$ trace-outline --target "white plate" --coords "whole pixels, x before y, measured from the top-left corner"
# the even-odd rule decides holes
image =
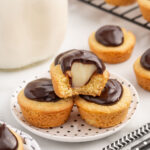
[[[0,124],[4,124],[13,131],[16,132],[19,136],[20,134],[21,139],[22,137],[23,144],[24,148],[23,146],[24,150],[40,150],[40,148],[36,141],[30,136],[27,134],[17,129],[12,127],[9,125],[7,125],[7,123],[0,121]]]
[[[22,83],[16,90],[12,95],[11,111],[16,120],[24,127],[35,134],[45,138],[58,141],[69,142],[82,142],[95,140],[100,139],[115,133],[116,132],[123,128],[131,119],[135,113],[137,106],[139,102],[139,98],[137,93],[135,89],[130,82],[116,74],[110,73],[110,78],[116,79],[123,85],[127,86],[130,90],[132,94],[133,99],[126,118],[122,123],[114,127],[104,129],[98,128],[93,127],[85,123],[81,118],[76,107],[77,106],[74,106],[69,119],[65,124],[59,127],[46,129],[37,128],[31,125],[27,122],[26,121],[23,116],[19,106],[17,102],[17,96],[19,91],[29,82],[35,79],[43,77],[49,77],[49,71],[42,75],[36,76],[27,81],[24,80]]]

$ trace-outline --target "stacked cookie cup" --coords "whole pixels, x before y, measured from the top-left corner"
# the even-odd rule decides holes
[[[41,128],[45,128],[56,127],[61,125],[65,123],[68,119],[70,115],[73,105],[76,104],[80,113],[81,118],[90,125],[97,127],[105,128],[114,126],[122,122],[125,118],[127,114],[132,98],[131,94],[128,88],[120,84],[117,80],[113,79],[109,79],[109,74],[104,64],[101,59],[97,57],[94,53],[84,50],[79,50],[73,49],[60,54],[55,59],[50,68],[50,74],[51,78],[42,78],[31,82],[27,84],[25,88],[19,93],[18,98],[18,102],[21,108],[24,117],[28,122],[34,126]]]

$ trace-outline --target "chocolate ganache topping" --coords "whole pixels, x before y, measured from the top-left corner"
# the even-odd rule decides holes
[[[143,67],[148,70],[150,70],[150,49],[148,49],[142,56],[140,62]]]
[[[94,96],[84,95],[80,95],[80,97],[90,102],[91,102],[102,105],[110,105],[114,104],[119,101],[122,95],[123,91],[122,85],[116,80],[114,79],[109,79],[107,83],[100,96],[92,97]]]
[[[70,50],[66,52],[62,53],[56,57],[55,61],[55,65],[61,64],[61,68],[64,74],[67,73],[65,72],[71,70],[71,65],[72,67],[73,62],[80,62],[84,64],[95,64],[97,67],[97,72],[101,74],[103,73],[105,69],[105,65],[104,64],[96,55],[89,51],[84,50],[80,50],[72,49],[74,50]]]
[[[52,83],[51,79],[45,78],[40,78],[42,79],[38,79],[31,82],[27,84],[27,85],[24,90],[24,93],[26,97],[32,100],[43,102],[55,102],[61,99],[55,94]]]
[[[100,43],[106,46],[120,46],[124,41],[124,36],[122,30],[119,26],[107,25],[105,26],[104,26],[97,30],[95,36],[96,40]]]
[[[1,125],[0,126],[0,150],[17,150],[18,146],[18,141],[14,134],[6,127],[7,126],[3,124]]]

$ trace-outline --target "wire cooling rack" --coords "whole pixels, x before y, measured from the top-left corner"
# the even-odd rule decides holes
[[[126,20],[140,26],[150,30],[150,22],[148,22],[143,18],[139,8],[138,5],[139,4],[134,4],[130,6],[123,7],[113,6],[108,4],[103,1],[105,0],[78,0],[92,6],[99,9],[116,16]]]

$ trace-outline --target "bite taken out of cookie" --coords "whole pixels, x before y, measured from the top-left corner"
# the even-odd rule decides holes
[[[50,70],[52,81],[55,92],[59,97],[64,98],[65,98],[81,94],[86,95],[88,95],[97,96],[101,94],[101,92],[105,86],[109,77],[109,73],[106,70],[106,68],[103,62],[93,53],[89,51],[73,49],[60,54],[56,57],[54,62],[52,64]]]

